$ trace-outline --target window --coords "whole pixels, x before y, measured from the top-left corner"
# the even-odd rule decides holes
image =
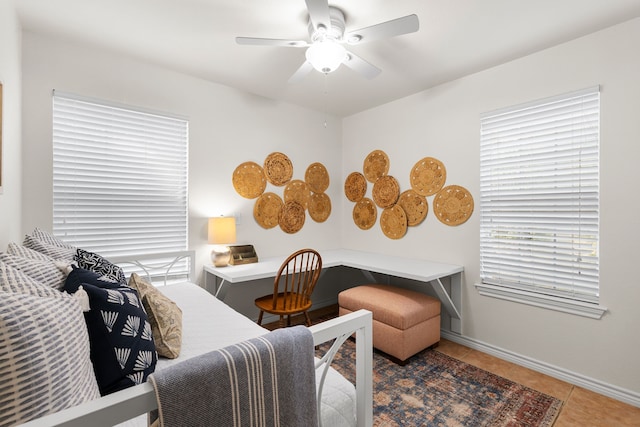
[[[486,113],[481,116],[480,196],[481,224],[480,231],[481,283],[476,286],[481,294],[598,318],[607,310],[599,305],[599,87]]]
[[[96,252],[106,257],[159,252],[187,250],[188,216],[187,204],[188,120],[55,92],[53,98],[53,230],[54,234],[79,247]]]

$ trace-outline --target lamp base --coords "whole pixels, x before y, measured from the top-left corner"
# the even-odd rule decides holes
[[[223,267],[228,266],[231,257],[229,247],[223,246],[225,247],[221,247],[215,248],[211,251],[211,260],[215,267]]]

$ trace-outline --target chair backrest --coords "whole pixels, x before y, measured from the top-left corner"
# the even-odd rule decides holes
[[[312,249],[303,249],[295,252],[286,259],[281,266],[274,280],[274,306],[278,294],[285,294],[285,310],[293,310],[302,305],[308,302],[314,289],[320,275],[322,268],[322,259],[318,252]]]

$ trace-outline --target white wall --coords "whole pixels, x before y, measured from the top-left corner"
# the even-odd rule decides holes
[[[197,251],[199,273],[203,262],[208,262],[211,248],[206,242],[207,217],[240,213],[241,219],[237,229],[238,243],[253,243],[260,257],[284,255],[311,243],[319,249],[338,247],[341,195],[340,172],[341,122],[334,117],[328,116],[328,125],[324,128],[325,114],[259,97],[131,59],[25,32],[23,36],[23,55],[24,151],[29,154],[23,163],[23,217],[22,232],[27,233],[37,226],[49,230],[52,226],[52,155],[51,98],[53,89],[189,117],[190,146],[189,159],[189,247]],[[316,224],[308,215],[302,231],[291,235],[282,232],[279,227],[268,230],[261,228],[253,218],[254,201],[240,197],[233,188],[231,178],[235,167],[248,160],[262,164],[266,156],[273,151],[281,151],[289,156],[294,166],[294,179],[303,179],[307,166],[314,162],[321,162],[327,167],[332,181],[327,191],[333,202],[333,211],[326,223]],[[283,196],[283,188],[268,184],[267,189]]]
[[[475,200],[475,212],[469,221],[457,227],[445,226],[430,212],[424,223],[409,230],[405,237],[397,241],[386,239],[377,225],[370,231],[361,231],[353,223],[348,201],[342,214],[344,247],[410,256],[465,265],[463,296],[463,334],[470,338],[636,393],[640,392],[638,360],[640,337],[636,330],[640,324],[637,245],[640,240],[640,193],[636,187],[640,180],[640,78],[640,18],[609,29],[449,83],[347,118],[343,122],[343,176],[362,168],[362,160],[373,149],[382,149],[389,155],[391,162],[390,174],[398,178],[402,190],[410,188],[409,173],[416,161],[427,156],[439,158],[448,170],[446,184],[459,184],[470,190]],[[601,303],[610,309],[600,321],[480,296],[473,285],[479,278],[479,114],[495,109],[588,87],[601,84],[601,264],[600,275]]]
[[[0,81],[3,85],[2,152],[0,157],[2,162],[2,190],[0,190],[0,250],[5,247],[8,242],[20,238],[21,213],[21,80],[20,42],[21,38],[21,32],[18,20],[11,2],[3,1],[0,4]]]
[[[240,242],[254,243],[260,256],[282,255],[309,244],[321,249],[340,246],[465,265],[463,297],[463,332],[467,337],[639,394],[640,386],[636,357],[640,349],[640,337],[634,331],[640,323],[640,294],[634,262],[639,234],[637,217],[640,201],[634,184],[640,181],[638,162],[640,94],[640,54],[636,46],[640,36],[640,19],[432,89],[342,120],[330,117],[328,129],[323,127],[324,114],[261,98],[130,59],[28,33],[23,34],[23,127],[24,161],[21,234],[36,226],[51,227],[51,90],[56,89],[183,115],[190,118],[190,247],[197,250],[199,265],[208,261],[209,248],[206,244],[206,219],[211,215],[239,213],[243,216],[237,232]],[[478,117],[481,112],[595,85],[602,86],[601,301],[610,311],[598,321],[479,296],[472,284],[479,280],[478,250],[479,174]],[[365,155],[375,149],[384,149],[392,159],[390,173],[399,179],[402,190],[409,188],[409,171],[418,159],[430,155],[443,161],[447,168],[447,183],[468,187],[476,199],[476,211],[468,222],[455,228],[440,224],[431,212],[425,222],[397,241],[385,238],[378,227],[361,232],[351,221],[352,204],[343,197],[342,185],[348,173],[361,169]],[[333,213],[327,222],[319,225],[308,219],[302,231],[290,236],[277,229],[262,230],[252,218],[253,202],[235,194],[230,179],[235,166],[250,159],[259,163],[273,150],[288,153],[294,164],[294,177],[302,178],[307,165],[318,160],[327,166],[332,179],[328,192],[333,202]],[[228,301],[252,317],[252,296],[268,290],[268,281],[231,291]],[[10,213],[18,225],[21,211],[6,207],[6,194],[0,204],[0,214]],[[329,273],[330,280],[352,280],[352,273]],[[3,231],[0,239],[15,238],[15,231]],[[269,185],[268,191],[282,192]],[[7,45],[2,36],[0,47]],[[18,153],[11,156],[18,163]]]

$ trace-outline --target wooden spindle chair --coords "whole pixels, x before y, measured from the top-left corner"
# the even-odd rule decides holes
[[[292,254],[284,261],[275,277],[273,293],[256,299],[255,304],[260,310],[259,318],[257,323],[261,326],[264,312],[279,315],[279,327],[285,327],[284,316],[288,316],[286,326],[291,326],[291,316],[297,314],[304,313],[306,326],[312,326],[308,311],[312,304],[311,295],[316,285],[322,269],[322,260],[318,252],[312,249],[301,249]]]

